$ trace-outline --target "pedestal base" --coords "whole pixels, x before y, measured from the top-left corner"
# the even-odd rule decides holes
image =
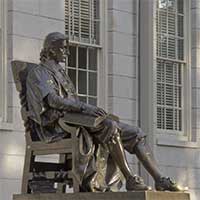
[[[144,192],[122,192],[94,193],[78,193],[54,194],[33,194],[15,195],[13,196],[13,200],[190,200],[190,196],[189,193],[169,192],[161,192],[148,191]]]

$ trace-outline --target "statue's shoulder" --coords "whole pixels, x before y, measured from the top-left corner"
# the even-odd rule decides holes
[[[33,79],[31,80],[36,79],[43,79],[45,77],[50,75],[49,71],[41,64],[37,64],[36,66],[29,71],[27,79]]]

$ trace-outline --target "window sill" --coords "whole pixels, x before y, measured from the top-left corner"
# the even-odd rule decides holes
[[[160,136],[158,136],[156,140],[156,144],[159,146],[173,147],[180,148],[186,148],[199,149],[200,147],[200,142],[196,142],[186,141],[184,136],[182,139],[175,138],[177,139],[173,138],[175,137],[171,138],[170,137],[169,135],[168,138]]]

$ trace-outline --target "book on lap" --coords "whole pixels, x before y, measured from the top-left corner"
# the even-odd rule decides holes
[[[99,116],[95,117],[95,116],[88,115],[81,113],[71,113],[65,112],[63,119],[65,122],[66,123],[82,126],[89,127],[95,127],[97,126],[107,118],[111,119],[115,121],[119,121],[119,118],[116,116],[112,114],[108,114],[103,116]]]

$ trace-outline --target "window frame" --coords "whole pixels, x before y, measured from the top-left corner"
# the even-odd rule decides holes
[[[68,73],[68,70],[74,70],[76,74],[76,82],[75,84],[76,88],[76,92],[80,98],[86,98],[87,104],[89,100],[88,99],[90,98],[95,99],[97,100],[97,104],[95,105],[98,105],[98,80],[99,64],[99,53],[101,50],[101,48],[97,47],[95,49],[96,51],[96,68],[95,70],[89,69],[89,50],[90,48],[94,48],[89,45],[88,46],[78,45],[74,45],[72,41],[69,45],[74,47],[76,51],[76,66],[69,66],[69,63],[66,70]],[[78,77],[80,72],[84,72],[87,74],[86,85],[86,93],[78,93],[79,91]],[[97,75],[96,82],[96,95],[93,95],[89,94],[89,75],[90,73],[94,73]],[[85,48],[86,50],[86,64],[85,68],[81,68],[78,66],[79,60],[78,61],[79,57],[78,55],[79,53],[78,49],[81,48]]]
[[[97,106],[99,106],[105,109],[109,108],[108,107],[107,102],[107,92],[108,88],[107,77],[107,70],[108,72],[107,65],[108,61],[107,54],[107,11],[107,5],[106,1],[102,1],[100,0],[99,3],[100,26],[99,27],[100,31],[99,32],[99,44],[91,44],[77,41],[69,39],[69,45],[81,47],[88,47],[97,48]]]
[[[184,9],[185,13],[184,18],[185,16],[184,25],[184,35],[185,33],[184,40],[184,59],[180,62],[185,65],[182,73],[183,79],[183,86],[182,93],[183,103],[182,122],[183,124],[182,131],[169,130],[165,129],[166,130],[158,129],[157,126],[157,96],[156,91],[157,93],[157,87],[156,82],[154,86],[155,104],[154,106],[155,110],[155,117],[156,127],[155,127],[158,139],[159,138],[165,138],[169,137],[184,141],[191,141],[192,136],[191,133],[191,55],[190,51],[191,47],[190,34],[191,27],[190,18],[190,8],[191,6],[189,1],[185,0],[184,1]],[[154,39],[156,42],[157,36],[156,27],[156,23],[155,22],[154,35]],[[155,60],[159,59],[160,57],[156,56]],[[156,4],[155,6],[155,17],[156,15]],[[168,58],[166,58],[166,60],[171,60]],[[156,68],[156,60],[155,62],[155,68]],[[156,51],[156,45],[154,48],[155,48]],[[154,74],[155,77],[157,75],[155,74]],[[155,73],[156,73],[156,69],[155,69]]]
[[[156,76],[156,36],[156,0],[150,1],[140,0],[140,16],[139,24],[143,24],[140,27],[140,36],[139,40],[140,44],[139,53],[139,72],[140,76],[139,85],[139,102],[140,106],[139,119],[140,126],[144,132],[148,133],[148,141],[153,149],[155,144],[159,145],[170,146],[172,140],[179,146],[180,141],[182,142],[186,142],[194,140],[192,136],[191,121],[191,112],[192,108],[191,99],[191,41],[191,34],[192,33],[188,32],[187,37],[185,39],[188,43],[185,51],[188,50],[186,54],[187,55],[186,60],[188,64],[186,69],[184,72],[185,81],[184,86],[185,99],[183,124],[185,123],[184,135],[178,135],[173,132],[160,132],[157,128],[157,94],[156,83],[157,85]],[[189,31],[191,30],[191,24],[190,20],[191,16],[190,12],[191,6],[191,2],[186,1],[187,21],[185,22]]]

